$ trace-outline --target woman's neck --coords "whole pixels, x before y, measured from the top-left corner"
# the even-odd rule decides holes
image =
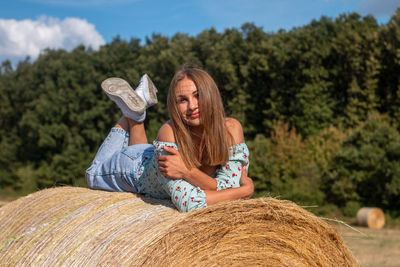
[[[192,126],[189,128],[190,134],[191,136],[193,141],[199,141],[201,140],[203,135],[204,129],[202,126]]]
[[[190,133],[192,140],[197,156],[200,162],[201,161],[203,152],[203,146],[202,141],[203,134],[204,132],[203,127],[198,126],[196,127],[190,127]]]

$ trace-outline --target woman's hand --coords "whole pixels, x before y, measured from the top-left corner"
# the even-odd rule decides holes
[[[160,173],[166,178],[176,178],[176,179],[185,177],[189,170],[188,170],[181,157],[179,151],[178,151],[173,148],[165,146],[164,150],[173,155],[163,155],[158,157],[158,161],[159,169]]]
[[[254,191],[254,186],[253,182],[251,178],[247,176],[247,172],[246,167],[243,167],[240,181],[241,187],[245,190],[245,194],[244,198],[249,198],[253,195]]]

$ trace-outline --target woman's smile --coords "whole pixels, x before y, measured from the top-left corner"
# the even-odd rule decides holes
[[[192,113],[188,116],[193,119],[197,118],[201,117],[200,116],[199,112],[194,112],[196,113]]]

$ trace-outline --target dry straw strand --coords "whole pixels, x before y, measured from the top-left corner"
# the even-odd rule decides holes
[[[10,203],[0,208],[0,263],[5,266],[127,266],[131,265],[138,266],[357,266],[357,262],[334,227],[295,204],[288,201],[270,198],[230,201],[187,213],[179,213],[169,201],[152,199],[129,193],[116,193],[71,187],[60,187],[40,191]]]

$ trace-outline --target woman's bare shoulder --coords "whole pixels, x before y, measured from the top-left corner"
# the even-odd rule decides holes
[[[244,138],[243,129],[240,123],[237,119],[233,118],[226,118],[225,121],[226,126],[228,131],[233,138],[233,145],[239,144],[244,142]]]
[[[158,141],[175,143],[175,140],[172,125],[172,123],[169,119],[159,130],[156,140]]]

